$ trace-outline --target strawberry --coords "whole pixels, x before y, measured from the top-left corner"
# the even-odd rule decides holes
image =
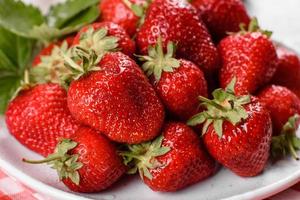
[[[192,4],[197,10],[200,16],[203,20],[210,32],[213,36],[216,41],[220,41],[223,38],[230,32],[236,32],[240,30],[239,28],[240,24],[245,24],[247,27],[250,21],[250,18],[242,1],[240,0],[192,0]]]
[[[68,106],[74,118],[82,123],[91,127],[105,134],[113,141],[127,143],[139,143],[153,139],[158,135],[164,119],[164,108],[151,85],[137,64],[131,59],[120,52],[105,54],[99,62],[100,57],[96,56],[94,51],[89,51],[76,47],[73,59],[67,58],[70,67],[76,72],[74,75],[74,81],[72,81],[68,91]],[[83,61],[78,65],[75,61]]]
[[[139,24],[141,19],[144,14],[144,11],[147,6],[147,0],[102,0],[100,4],[99,3],[99,7],[101,14],[101,20],[115,23],[123,27],[130,36],[134,36],[136,33]]]
[[[211,38],[204,24],[199,18],[195,9],[185,0],[154,0],[150,5],[147,11],[144,22],[137,34],[136,40],[140,53],[144,55],[147,54],[148,47],[154,45],[160,35],[163,39],[163,47],[166,48],[169,41],[174,41],[177,45],[177,56],[191,61],[200,67],[206,73],[214,71],[218,68],[218,55],[217,50],[213,43]]]
[[[291,90],[300,98],[300,60],[298,56],[295,52],[291,50],[281,46],[277,46],[277,53],[279,60],[278,68],[272,80],[272,83],[279,85],[284,86],[290,89]]]
[[[155,47],[150,47],[149,50],[148,55],[139,57],[141,61],[146,61],[142,67],[147,75],[151,77],[150,79],[152,84],[163,102],[172,115],[184,120],[188,119],[199,111],[198,100],[198,96],[207,96],[207,84],[203,73],[196,65],[189,61],[182,59],[176,60],[178,59],[173,58],[175,48],[174,43],[170,42],[168,44],[168,52],[164,55],[162,44],[162,39],[158,37],[158,41]]]
[[[293,92],[288,89],[284,87],[273,85],[271,85],[259,92],[258,96],[261,102],[265,104],[266,107],[270,112],[273,124],[274,135],[279,135],[285,123],[288,122],[288,119],[296,114],[300,114],[300,100]]]
[[[50,83],[48,84],[37,85],[25,90],[21,91],[17,97],[10,102],[6,112],[6,123],[9,131],[17,140],[28,148],[41,155],[46,156],[53,152],[59,138],[64,137],[69,138],[78,128],[77,122],[72,117],[67,106],[67,94],[65,90],[57,84]]]
[[[88,49],[92,49],[98,54],[103,54],[107,52],[119,50],[125,54],[129,56],[133,55],[135,51],[135,44],[133,40],[129,36],[124,29],[120,26],[111,22],[104,22],[100,23],[96,23],[83,27],[78,33],[74,39],[73,45],[78,45],[84,48]]]
[[[52,61],[53,59],[53,64],[55,64],[54,59],[57,58],[57,54],[59,50],[61,50],[65,52],[67,50],[68,46],[71,46],[75,37],[71,36],[69,37],[68,37],[64,40],[59,41],[54,43],[51,43],[40,51],[39,53],[34,59],[32,63],[32,66],[35,67],[40,64],[44,62],[44,64],[49,63],[48,61],[50,60]]]
[[[220,83],[222,88],[225,88],[234,77],[238,79],[235,87],[235,91],[237,95],[250,93],[252,94],[269,82],[276,71],[277,67],[277,57],[275,48],[271,40],[268,38],[269,32],[262,32],[259,28],[256,19],[253,19],[250,24],[248,31],[243,30],[240,32],[227,37],[222,40],[219,45],[219,52],[221,57],[222,63],[220,74]]]
[[[236,96],[234,92],[235,83],[236,79],[234,78],[224,91],[224,89],[218,89],[213,92],[213,100],[206,99],[205,97],[199,97],[203,101],[202,105],[208,109],[192,117],[188,122],[189,125],[195,125],[204,123],[202,131],[204,142],[209,152],[216,160],[235,173],[240,176],[247,177],[255,176],[262,172],[266,165],[269,157],[269,151],[271,142],[272,128],[271,118],[267,110],[257,98],[248,95],[240,96]]]
[[[64,60],[62,56],[61,57],[61,53],[68,53],[69,49],[69,48],[72,44],[74,39],[74,37],[69,37],[64,40],[56,42],[57,43],[52,43],[43,49],[41,51],[34,59],[32,64],[33,68],[29,70],[34,82],[39,83],[47,83],[49,82],[61,84],[61,79],[60,74],[65,74],[71,72],[66,68],[64,66]]]
[[[138,170],[142,179],[152,190],[165,192],[176,191],[198,182],[214,174],[216,170],[216,163],[207,153],[201,144],[199,138],[189,127],[182,123],[176,122],[167,122],[163,129],[162,135],[153,141],[141,144],[129,146],[129,151],[121,152],[125,160],[126,164],[132,167],[129,171],[129,173],[134,173]]]
[[[97,192],[107,189],[114,183],[126,172],[126,168],[122,161],[121,157],[117,153],[115,146],[104,136],[94,130],[87,127],[80,127],[72,137],[68,139],[64,139],[59,142],[54,153],[50,155],[45,159],[40,161],[32,161],[23,159],[24,162],[35,164],[47,163],[52,166],[53,169],[57,170],[60,179],[71,191],[88,193]]]

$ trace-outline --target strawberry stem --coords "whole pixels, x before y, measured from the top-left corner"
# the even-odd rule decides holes
[[[61,159],[63,157],[59,156],[52,156],[54,157],[49,157],[45,159],[41,160],[30,160],[23,158],[22,161],[26,163],[33,164],[40,164],[47,163],[52,161]]]

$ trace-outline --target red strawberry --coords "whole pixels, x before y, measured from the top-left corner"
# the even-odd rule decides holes
[[[106,189],[114,183],[126,172],[126,167],[123,165],[121,157],[117,153],[115,146],[104,136],[92,129],[85,127],[80,127],[70,139],[64,139],[60,142],[58,144],[54,153],[48,156],[45,160],[35,161],[23,160],[26,162],[33,164],[49,163],[53,169],[56,169],[60,178],[67,187],[73,191],[78,192],[86,192],[84,193],[98,192]]]
[[[147,5],[147,0],[102,0],[100,4],[99,3],[99,7],[101,14],[101,19],[104,21],[109,21],[117,24],[124,28],[126,31],[130,36],[134,36],[137,30],[137,27],[140,21],[142,16],[144,13],[145,8]]]
[[[226,36],[230,32],[236,32],[240,30],[239,25],[244,23],[247,27],[250,21],[250,18],[242,1],[240,0],[192,0],[192,4],[198,11],[199,15],[207,26],[210,32],[214,37],[216,41],[218,41]]]
[[[290,89],[291,90],[300,98],[300,60],[297,54],[293,51],[281,46],[277,46],[277,54],[279,58],[279,61],[278,68],[272,80],[273,83],[279,85],[284,86]]]
[[[270,115],[265,107],[256,98],[245,95],[246,96],[236,96],[234,93],[234,88],[235,78],[226,89],[218,89],[213,92],[214,99],[211,100],[201,97],[203,104],[201,104],[207,108],[207,110],[194,116],[188,123],[190,125],[195,125],[203,123],[204,142],[210,154],[219,162],[240,176],[246,177],[255,176],[262,172],[266,165],[269,157],[269,153],[272,133],[272,127]]]
[[[168,47],[168,51],[165,55],[163,52],[162,41],[160,37],[155,47],[150,47],[147,56],[139,56],[140,60],[146,61],[142,67],[147,75],[151,77],[151,81],[158,94],[172,115],[184,120],[188,119],[199,111],[198,96],[207,96],[207,84],[203,73],[196,65],[189,61],[181,59],[179,60],[173,58],[175,47],[173,43],[169,41]]]
[[[92,49],[98,54],[103,54],[107,52],[119,50],[119,49],[125,54],[129,56],[133,55],[135,51],[135,44],[133,40],[129,36],[124,29],[120,26],[111,22],[103,22],[101,23],[96,23],[86,26],[80,30],[74,39],[73,45],[79,45],[84,48],[88,49]]]
[[[67,106],[67,93],[63,88],[56,84],[46,84],[38,85],[26,90],[20,92],[20,94],[12,101],[10,103],[6,112],[6,123],[9,131],[18,141],[30,149],[44,156],[46,156],[53,152],[59,138],[64,137],[68,138],[70,136],[76,131],[78,127],[77,122],[72,118]]]
[[[69,50],[69,48],[72,44],[74,39],[74,37],[69,37],[65,39],[65,40],[54,43],[52,43],[43,49],[41,51],[35,58],[32,64],[34,68],[30,69],[30,73],[36,83],[46,83],[50,82],[55,83],[61,83],[61,79],[60,74],[65,74],[69,72],[70,72],[64,65],[64,60],[62,56],[61,57],[61,53],[63,53],[67,54]]]
[[[138,32],[136,40],[141,54],[147,54],[148,47],[154,45],[160,35],[163,39],[163,45],[165,49],[169,41],[174,41],[177,45],[177,56],[189,60],[193,62],[206,72],[210,72],[215,71],[218,67],[218,56],[217,51],[205,26],[199,18],[195,9],[185,0],[155,0],[150,5],[147,11],[144,23]]]
[[[158,135],[164,119],[164,108],[151,85],[137,64],[127,56],[121,53],[106,53],[99,63],[99,58],[92,52],[87,52],[86,50],[76,48],[78,57],[74,60],[83,60],[81,67],[71,60],[69,63],[75,70],[79,69],[79,75],[75,76],[75,80],[71,83],[68,93],[68,106],[74,118],[86,125],[88,125],[105,134],[112,140],[117,142],[132,143],[138,143],[150,140],[154,138]]]
[[[222,88],[225,88],[234,77],[238,78],[235,88],[236,94],[244,94],[253,93],[270,81],[277,69],[277,57],[275,48],[272,42],[267,35],[263,33],[258,29],[257,21],[255,18],[249,26],[249,30],[247,33],[245,30],[225,38],[219,43],[219,50],[222,62],[222,65],[220,73],[220,83]]]
[[[45,57],[46,59],[46,61],[55,59],[56,58],[57,58],[58,49],[63,51],[65,52],[69,46],[73,43],[74,38],[75,37],[72,36],[68,37],[64,40],[59,41],[54,43],[51,43],[40,51],[39,53],[34,59],[32,63],[33,67],[34,67],[40,64]],[[54,60],[53,63],[54,64],[55,64]],[[52,57],[53,59],[51,59]]]
[[[288,122],[288,119],[296,114],[300,114],[300,100],[293,92],[288,89],[284,87],[272,85],[262,90],[258,95],[258,96],[261,102],[265,104],[266,107],[270,112],[272,118],[273,126],[273,131],[274,129],[273,135],[278,135],[280,134],[283,127],[286,122]]]
[[[128,173],[134,173],[138,170],[142,179],[152,190],[165,192],[176,191],[198,182],[214,174],[216,170],[216,163],[207,153],[200,143],[198,136],[189,127],[182,123],[174,122],[170,122],[165,124],[162,135],[152,142],[137,145],[129,146],[130,151],[121,153],[125,159],[125,163],[128,165],[134,164],[133,168]]]

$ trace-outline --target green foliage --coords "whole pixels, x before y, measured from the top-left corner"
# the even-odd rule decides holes
[[[149,170],[152,169],[158,168],[164,166],[164,164],[159,162],[156,158],[157,157],[164,155],[170,151],[171,149],[170,147],[164,146],[162,144],[164,137],[161,135],[154,140],[152,141],[134,145],[128,145],[128,151],[124,151],[120,152],[120,154],[123,158],[124,162],[125,165],[129,166],[128,174],[134,174],[138,171],[142,179],[143,179],[145,175],[148,179],[152,179],[152,176]]]
[[[188,125],[193,126],[204,123],[203,125],[202,134],[206,133],[209,126],[212,124],[215,131],[219,137],[222,137],[223,132],[222,127],[224,121],[227,121],[234,125],[235,125],[242,121],[248,119],[248,113],[243,106],[251,102],[250,95],[236,96],[234,92],[234,87],[236,82],[236,78],[234,78],[225,89],[217,89],[212,93],[213,99],[211,100],[201,96],[200,95],[199,99],[202,103],[201,104],[206,110],[193,116],[187,123]]]
[[[3,113],[9,101],[19,86],[21,81],[23,77],[24,71],[28,63],[30,62],[34,44],[34,40],[24,38],[8,31],[0,27],[0,113]]]
[[[48,16],[43,16],[40,10],[34,6],[25,4],[21,1],[15,0],[0,0],[0,113],[4,113],[5,110],[9,101],[20,87],[24,74],[25,69],[29,68],[35,53],[39,51],[37,47],[41,45],[36,40],[40,41],[44,44],[51,42],[71,33],[75,32],[81,28],[81,27],[91,23],[97,19],[99,15],[97,5],[100,1],[96,0],[69,0],[64,3],[58,4],[52,7],[49,12]]]

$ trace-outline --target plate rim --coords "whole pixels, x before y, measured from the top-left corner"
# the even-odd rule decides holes
[[[73,200],[92,200],[91,198],[83,197],[79,195],[73,194],[70,192],[61,190],[54,187],[46,184],[26,174],[17,168],[1,157],[0,153],[0,167],[6,171],[9,175],[16,178],[25,185],[43,194],[60,199]],[[265,186],[264,187],[226,198],[223,198],[223,200],[241,200],[239,199],[249,200],[267,198],[283,191],[290,187],[299,181],[300,177],[300,168],[299,170],[286,178],[269,185]],[[105,199],[105,195],[103,198]]]

